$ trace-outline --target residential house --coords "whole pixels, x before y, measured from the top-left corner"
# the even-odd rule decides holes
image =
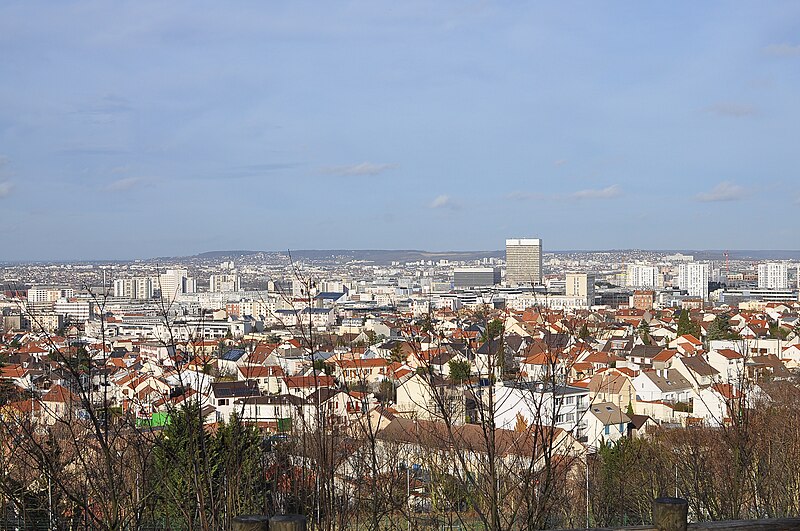
[[[252,381],[238,381],[233,381],[215,382],[211,384],[210,405],[216,408],[216,417],[217,421],[227,421],[234,412],[241,415],[242,411],[241,405],[249,399],[256,398],[261,396],[257,383]]]
[[[587,444],[590,449],[599,447],[604,444],[610,446],[627,435],[628,425],[631,420],[617,405],[609,402],[597,402],[590,405],[586,417],[587,430],[586,434],[588,439]]]
[[[609,369],[595,374],[589,383],[590,399],[591,403],[604,402],[609,402],[617,406],[618,408],[626,410],[629,404],[635,407],[636,403],[636,392],[631,377],[615,369]]]
[[[466,402],[463,390],[461,386],[450,384],[439,375],[425,375],[417,373],[412,373],[400,379],[396,387],[396,409],[399,416],[427,420],[432,420],[448,418],[452,423],[461,424],[465,423],[466,409]]]

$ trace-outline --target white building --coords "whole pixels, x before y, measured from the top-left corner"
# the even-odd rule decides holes
[[[154,293],[153,280],[148,277],[129,277],[114,280],[114,295],[115,297],[145,300],[152,298]]]
[[[63,289],[57,288],[30,288],[27,293],[27,303],[42,303],[55,302],[61,298],[70,298],[74,296],[74,290],[70,288]]]
[[[710,275],[710,268],[708,263],[683,263],[679,265],[678,274],[678,281],[679,287],[683,290],[687,290],[690,297],[699,297],[705,300],[708,300],[709,291],[708,287]]]
[[[566,297],[576,297],[586,300],[586,306],[590,306],[594,304],[595,294],[595,279],[594,275],[583,273],[566,273],[565,293]]]
[[[541,239],[525,238],[520,239],[506,239],[506,283],[510,285],[541,285],[542,281],[542,246]]]
[[[210,275],[210,286],[209,291],[213,293],[230,292],[239,292],[241,287],[239,275],[235,274],[224,274],[220,275]]]
[[[656,288],[661,287],[659,275],[659,270],[657,266],[637,264],[629,264],[627,267],[626,282],[627,287],[640,288]]]
[[[54,305],[54,313],[63,317],[65,321],[72,323],[84,323],[90,319],[91,315],[91,305],[89,300],[78,300],[61,298],[56,301]]]
[[[773,289],[782,290],[787,289],[789,285],[788,278],[788,267],[786,263],[779,263],[774,262],[770,263],[758,264],[758,287],[761,289]]]
[[[167,269],[165,273],[158,276],[158,287],[161,292],[161,299],[170,304],[174,302],[178,295],[189,293],[194,293],[196,290],[196,283],[194,279],[188,276],[188,270],[184,269]]]
[[[520,422],[528,426],[535,424],[558,427],[570,433],[580,440],[586,435],[586,416],[589,405],[589,390],[584,388],[558,385],[554,386],[537,382],[523,382],[515,381],[496,384],[494,394],[494,416],[496,426],[503,429],[514,430]]]

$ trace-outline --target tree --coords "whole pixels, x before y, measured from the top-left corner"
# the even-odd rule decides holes
[[[377,341],[377,336],[374,330],[367,330],[364,332],[368,339],[369,345],[374,345]]]
[[[325,375],[329,375],[333,374],[333,368],[330,364],[326,363],[321,359],[314,359],[312,366],[315,371],[319,373],[324,373]]]
[[[407,361],[407,355],[405,355],[402,343],[398,342],[390,349],[390,361],[399,363],[403,363]]]
[[[786,340],[791,332],[788,330],[780,327],[776,321],[770,321],[769,326],[770,336],[775,339]]]
[[[638,332],[643,342],[648,345],[651,343],[650,330],[649,324],[643,319],[638,326]]]
[[[504,324],[502,320],[498,319],[494,319],[488,323],[484,336],[485,341],[496,339],[502,335],[504,331]]]
[[[678,336],[689,334],[699,339],[700,335],[700,325],[690,319],[690,313],[688,309],[682,309],[680,313],[677,328],[677,332]]]
[[[591,335],[586,322],[583,322],[578,334],[578,337],[583,340],[591,339]]]
[[[470,363],[466,361],[450,360],[448,363],[450,380],[455,381],[462,381],[469,380],[471,373],[471,367]]]
[[[380,382],[378,394],[380,395],[381,402],[384,404],[396,401],[396,390],[395,386],[393,382],[389,380],[384,380]]]
[[[731,328],[728,314],[719,314],[711,323],[708,329],[707,338],[709,341],[716,340],[725,340],[738,338],[738,336]]]

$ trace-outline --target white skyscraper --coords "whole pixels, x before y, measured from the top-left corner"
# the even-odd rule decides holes
[[[788,289],[788,267],[786,263],[764,263],[758,265],[758,287],[761,289]]]
[[[162,300],[171,303],[176,299],[177,295],[188,293],[192,293],[196,291],[196,285],[195,281],[192,277],[188,277],[188,270],[184,269],[168,269],[164,274],[160,274],[158,278],[159,288],[161,291]]]
[[[643,288],[656,288],[661,286],[658,267],[654,266],[638,264],[629,264],[627,268],[626,283],[628,287]]]
[[[710,267],[708,263],[685,263],[679,265],[678,278],[678,283],[680,288],[688,291],[689,296],[694,297],[699,297],[705,300],[708,300],[708,286],[710,275]]]
[[[542,282],[542,248],[541,239],[525,238],[521,239],[506,239],[506,274],[505,281],[510,285],[540,285]]]

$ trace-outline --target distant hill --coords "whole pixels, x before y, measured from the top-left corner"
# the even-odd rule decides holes
[[[226,258],[240,256],[245,256],[258,254],[265,251],[237,250],[231,250],[229,251],[212,251],[200,253],[194,256],[194,258],[207,259]]]

